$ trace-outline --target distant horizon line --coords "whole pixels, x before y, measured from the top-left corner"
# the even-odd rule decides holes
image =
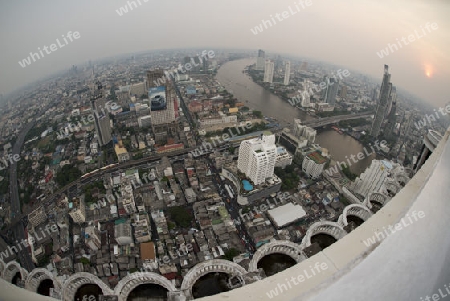
[[[72,66],[85,66],[90,63],[101,62],[107,63],[107,60],[111,60],[115,59],[124,58],[128,56],[137,54],[139,55],[162,52],[181,50],[189,51],[190,50],[200,50],[203,48],[195,47],[186,48],[168,48],[152,49],[134,52],[122,53],[104,57],[94,59],[84,60],[82,63],[72,64],[59,70],[51,72],[42,78],[32,81],[14,89],[9,92],[4,92],[0,91],[0,95],[3,94],[4,101],[3,104],[7,104],[7,98],[14,98],[14,94],[22,93],[22,90],[32,89],[36,86],[43,82],[51,80],[69,71]],[[345,66],[334,63],[321,59],[303,56],[282,52],[273,52],[272,55],[282,55],[290,58],[308,60],[312,62],[325,64],[334,67],[345,67]],[[440,107],[433,104],[418,96],[413,94],[408,90],[397,86],[397,90],[402,94],[414,99],[425,105],[429,105],[432,109]],[[246,54],[255,53],[255,57],[256,59],[258,49],[230,48],[219,47],[221,48],[208,47],[211,49],[228,50],[247,52]],[[353,72],[363,76],[367,76],[375,81],[375,85],[378,78],[374,75],[370,75],[360,70],[355,71],[354,69],[346,67],[346,68]],[[3,105],[0,102],[0,107]],[[443,105],[445,105],[444,101]]]

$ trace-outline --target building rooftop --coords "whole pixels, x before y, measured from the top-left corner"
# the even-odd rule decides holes
[[[299,205],[295,205],[291,203],[287,203],[287,204],[278,207],[274,209],[268,210],[269,215],[271,216],[274,222],[275,224],[276,222],[277,227],[283,227],[283,226],[293,222],[307,215],[303,208]]]
[[[152,242],[147,242],[145,243],[141,243],[140,245],[140,249],[141,259],[144,260],[153,260],[156,258],[155,247],[154,243]]]
[[[326,160],[318,151],[317,151],[314,152],[309,154],[308,157],[314,161],[314,162],[318,164],[322,164],[327,161]]]

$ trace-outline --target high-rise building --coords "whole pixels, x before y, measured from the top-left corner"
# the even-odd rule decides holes
[[[394,135],[394,131],[396,123],[396,101],[393,101],[392,104],[389,114],[387,117],[387,123],[385,127],[384,134],[384,136],[388,138],[392,138]]]
[[[258,55],[256,65],[256,70],[264,70],[265,66],[265,53],[262,49],[258,50]]]
[[[288,85],[290,81],[290,61],[287,61],[285,65],[285,72],[284,81],[284,85]]]
[[[264,82],[273,83],[274,68],[274,64],[272,61],[268,60],[267,59],[265,63]]]
[[[387,120],[387,118],[391,111],[394,102],[395,104],[396,100],[396,88],[397,87],[393,86],[391,88],[391,93],[390,93],[386,109],[385,114],[385,120]]]
[[[366,197],[373,192],[379,192],[381,187],[387,178],[393,167],[391,162],[384,160],[373,160],[369,168],[368,168],[355,180],[354,185],[354,191],[362,196]]]
[[[112,139],[111,132],[111,128],[109,114],[109,109],[107,108],[106,101],[103,97],[103,87],[101,83],[97,82],[95,86],[91,92],[91,104],[93,112],[94,121],[94,125],[96,132],[99,144],[102,146],[108,144]]]
[[[322,97],[324,102],[329,104],[334,107],[336,100],[336,98],[339,86],[338,81],[334,78],[332,78],[324,77],[324,80],[327,84],[326,88],[324,89],[322,93]]]
[[[73,200],[73,201],[69,203],[69,214],[75,223],[84,223],[86,219],[86,209],[85,204],[83,200],[79,198],[78,198]]]
[[[342,87],[340,91],[339,96],[344,99],[347,97],[348,89],[346,85],[342,86]]]
[[[315,151],[305,156],[302,163],[302,169],[309,177],[313,179],[317,179],[322,173],[325,165],[327,161],[326,158],[323,157],[319,151]]]
[[[108,115],[103,115],[103,113],[94,112],[94,124],[98,139],[99,144],[102,146],[107,144],[112,140],[110,123],[110,119]]]
[[[372,126],[370,135],[373,137],[378,137],[383,122],[386,114],[386,111],[389,105],[389,101],[391,98],[392,83],[390,81],[391,76],[388,71],[388,65],[384,65],[384,74],[380,90],[380,94],[379,101],[377,107],[375,117]]]
[[[273,176],[277,155],[277,148],[275,144],[275,137],[273,134],[267,135],[262,134],[261,137],[242,141],[239,149],[238,164],[238,169],[242,172],[256,185],[264,183],[267,178],[271,178]]]
[[[202,65],[203,73],[207,74],[208,72],[208,60],[204,59],[203,62],[203,67]]]
[[[153,126],[165,124],[169,124],[175,121],[175,106],[176,96],[173,90],[168,86],[161,86],[161,87],[150,88],[149,95],[151,104],[151,111],[150,113],[152,121]],[[164,102],[164,105],[157,105],[157,103],[161,104],[161,102]]]
[[[368,168],[348,186],[350,190],[358,194],[364,198],[368,196],[372,193],[381,193],[392,198],[403,187],[404,187],[409,180],[409,176],[404,168],[401,164],[386,160],[373,160]]]
[[[414,169],[414,173],[416,173],[430,156],[433,152],[442,138],[442,135],[436,131],[432,130],[429,130],[426,136],[424,137],[422,146],[421,151],[417,160],[414,164],[413,171]]]
[[[147,71],[146,75],[147,77],[147,89],[160,86],[167,82],[168,80],[165,75],[165,73],[163,69],[153,69],[155,70],[151,70]]]
[[[311,101],[310,103],[311,97],[311,95],[309,91],[313,91],[314,84],[309,80],[305,80],[303,84],[303,92],[301,92],[301,98],[302,96],[301,102],[301,106],[305,108],[305,107],[308,108],[311,106]]]
[[[160,144],[165,144],[170,133],[174,135],[177,130],[177,127],[175,121],[176,117],[177,105],[176,93],[172,82],[168,79],[171,75],[166,71],[162,72],[161,68],[147,72],[147,81],[153,80],[153,86],[150,86],[148,93],[151,105],[150,112],[152,129],[155,137],[155,141]],[[157,78],[161,76],[159,80],[155,82],[154,78]],[[167,75],[165,77],[161,74]]]
[[[302,124],[300,119],[294,119],[294,122],[293,135],[297,138],[301,140],[305,139],[309,142],[307,143],[310,144],[314,143],[317,132],[317,131],[312,128],[306,126]]]

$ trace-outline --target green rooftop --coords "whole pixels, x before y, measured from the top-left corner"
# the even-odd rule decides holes
[[[125,171],[125,175],[128,176],[130,176],[136,173],[137,173],[137,169],[129,169]]]
[[[314,152],[309,154],[308,157],[313,160],[316,164],[322,164],[327,161],[326,160],[318,151],[316,151]]]

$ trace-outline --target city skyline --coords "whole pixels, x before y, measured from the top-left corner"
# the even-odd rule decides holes
[[[39,4],[32,2],[8,3],[3,6],[0,33],[6,43],[4,54],[0,60],[3,72],[0,82],[0,92],[6,94],[24,85],[60,70],[67,70],[72,66],[107,57],[158,49],[172,49],[196,47],[207,44],[214,48],[254,49],[259,48],[266,51],[289,54],[334,63],[354,69],[376,78],[380,64],[389,64],[396,75],[397,86],[407,90],[435,106],[442,106],[445,102],[446,80],[450,74],[450,60],[446,46],[450,44],[449,21],[445,18],[450,10],[450,4],[439,0],[423,3],[419,1],[399,1],[395,3],[370,0],[339,4],[336,10],[329,10],[330,5],[337,6],[331,1],[316,2],[270,29],[254,36],[248,29],[293,3],[286,1],[260,4],[253,1],[244,4],[239,2],[240,12],[236,15],[232,27],[216,22],[227,15],[233,5],[208,3],[202,0],[197,0],[198,9],[185,2],[176,6],[180,13],[174,12],[174,5],[162,3],[141,5],[121,17],[115,11],[128,2],[117,0],[104,5],[82,1],[75,4],[62,4],[54,2]],[[19,66],[18,61],[61,37],[62,32],[80,32],[80,37],[76,42],[59,49],[53,55],[43,57],[25,68]],[[375,53],[390,43],[421,30],[429,23],[436,23],[440,27],[410,45],[406,45],[381,60]],[[149,29],[139,28],[134,25],[137,20],[145,18],[155,10],[170,11],[178,23],[153,32],[151,24],[159,24],[164,13],[151,19]],[[120,45],[114,42],[114,36],[107,32],[127,33],[133,32],[140,36],[146,36],[151,32],[152,38],[160,41],[157,47],[150,47],[144,38],[131,41],[133,34],[122,35]],[[182,23],[185,31],[202,32],[202,35],[187,38],[179,36],[176,27]],[[373,15],[386,14],[389,21],[382,23],[362,17],[367,10]],[[200,28],[191,20],[199,17],[203,22],[213,24],[210,29]],[[84,14],[86,18],[61,18],[66,12],[73,16]],[[286,42],[285,36],[295,36],[297,43]],[[339,45],[329,49],[322,41]],[[25,9],[33,11],[33,15],[21,14]],[[225,35],[233,35],[233,40],[219,38]],[[308,29],[301,32],[296,29],[308,25]],[[255,15],[253,5],[257,5],[260,10]],[[100,18],[105,26],[95,25]],[[175,36],[168,41],[165,36]],[[310,36],[320,37],[311,41]],[[221,11],[221,17],[214,12]],[[305,46],[304,39],[310,40]],[[33,22],[33,31],[29,28]]]

